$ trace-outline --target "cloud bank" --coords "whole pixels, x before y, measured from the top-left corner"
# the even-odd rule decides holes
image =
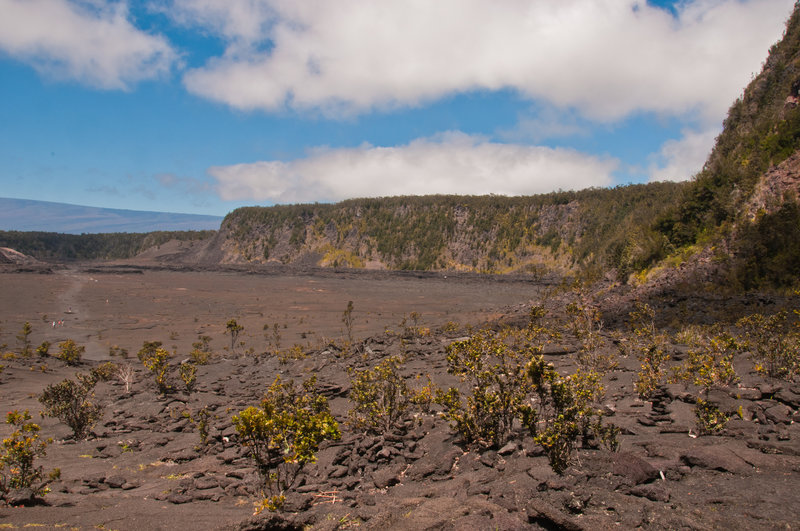
[[[70,2],[66,0],[0,0],[0,50],[19,60],[29,63],[41,73],[54,78],[75,80],[101,89],[128,89],[131,84],[168,73],[178,55],[163,37],[148,34],[134,27],[128,20],[128,11],[125,3],[104,3],[88,0],[81,2]]]
[[[780,25],[790,13],[793,0],[699,0],[677,3],[675,16],[642,0],[562,0],[558,2],[531,2],[527,0],[339,0],[335,1],[255,0],[174,0],[169,11],[180,23],[199,25],[227,42],[226,53],[185,74],[184,83],[192,93],[244,110],[319,109],[327,113],[361,113],[377,108],[418,105],[459,91],[508,89],[559,107],[573,107],[592,120],[614,121],[639,110],[666,114],[697,112],[704,119],[718,123],[780,32]]]
[[[394,147],[361,146],[357,148],[332,150],[318,149],[307,157],[288,162],[268,161],[209,168],[209,174],[218,181],[217,192],[223,200],[253,200],[283,203],[334,201],[355,197],[437,194],[472,194],[527,195],[552,191],[607,186],[612,183],[612,173],[620,165],[617,160],[586,155],[572,150],[493,143],[478,137],[457,133],[448,133],[435,138],[419,139],[406,145]]]

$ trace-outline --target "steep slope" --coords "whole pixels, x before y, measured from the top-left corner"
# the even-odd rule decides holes
[[[367,267],[401,269],[439,269],[505,273],[555,271],[564,273],[586,268],[602,269],[616,268],[622,275],[663,256],[663,236],[648,228],[648,224],[676,200],[683,185],[674,183],[655,183],[614,188],[555,193],[530,197],[472,196],[428,196],[349,200],[335,205],[323,204],[241,208],[229,214],[223,222],[217,240],[225,263],[265,262],[300,263],[328,266]]]
[[[772,286],[788,286],[796,283],[800,273],[800,212],[797,205],[800,133],[800,6],[796,5],[781,41],[773,46],[761,72],[731,107],[722,132],[703,169],[688,186],[681,201],[658,220],[653,227],[670,241],[674,256],[686,254],[687,249],[701,250],[715,248],[715,261],[723,263],[721,280],[734,287],[747,289]]]

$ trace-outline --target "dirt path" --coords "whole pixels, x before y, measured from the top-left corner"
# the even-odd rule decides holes
[[[96,360],[107,357],[108,349],[98,338],[97,324],[87,302],[85,294],[86,287],[100,281],[89,274],[83,273],[76,269],[67,269],[56,273],[66,279],[66,287],[58,294],[57,301],[58,312],[52,319],[48,330],[45,335],[47,340],[54,344],[64,340],[65,336],[73,339],[86,348],[84,355],[87,359]],[[53,322],[57,323],[53,327]]]

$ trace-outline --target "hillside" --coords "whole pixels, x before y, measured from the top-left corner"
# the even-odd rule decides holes
[[[216,231],[161,231],[145,233],[112,233],[75,235],[50,232],[34,232],[0,231],[0,247],[5,247],[43,261],[104,260],[125,259],[134,257],[149,250],[160,248],[163,244],[187,242],[187,246],[207,242],[214,235]]]
[[[228,215],[222,223],[216,242],[225,263],[310,263],[326,266],[369,268],[472,271],[498,273],[522,272],[541,273],[552,271],[564,273],[586,268],[602,270],[614,268],[624,275],[661,256],[663,236],[647,228],[648,223],[678,199],[682,184],[656,183],[605,189],[593,189],[576,192],[561,192],[529,197],[476,196],[434,196],[355,199],[332,205],[322,204],[240,208]]]
[[[796,283],[800,273],[800,210],[796,202],[800,183],[800,81],[800,13],[797,6],[787,23],[783,39],[772,47],[761,72],[731,106],[722,131],[703,169],[686,188],[683,198],[655,222],[653,228],[666,237],[675,256],[714,248],[715,259],[722,264],[723,281],[737,288],[749,289],[772,286],[790,286]]]

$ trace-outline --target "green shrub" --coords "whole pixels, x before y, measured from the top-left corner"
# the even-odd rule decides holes
[[[391,430],[394,425],[404,417],[411,404],[411,398],[408,385],[403,377],[398,373],[402,362],[400,358],[395,356],[384,360],[374,368],[357,371],[351,371],[351,384],[350,399],[356,405],[349,411],[350,423],[355,429],[363,429],[376,433],[380,433]]]
[[[119,365],[113,362],[109,361],[101,364],[91,369],[90,372],[91,377],[98,381],[109,381],[116,376],[119,370]]]
[[[326,399],[315,391],[315,377],[305,381],[300,389],[292,381],[284,382],[278,376],[266,392],[260,408],[250,407],[233,416],[233,423],[241,443],[249,449],[265,488],[263,507],[273,510],[281,509],[287,491],[292,488],[299,474],[305,465],[316,460],[316,455],[320,442],[341,438],[338,424],[330,413]]]
[[[671,358],[666,351],[667,337],[658,331],[655,325],[655,312],[649,305],[637,302],[635,310],[630,313],[633,334],[629,342],[628,351],[634,353],[640,362],[640,367],[635,384],[635,388],[640,398],[644,400],[649,399],[663,382],[666,376],[665,363]]]
[[[138,352],[138,356],[144,365],[153,375],[156,384],[160,393],[164,394],[168,393],[171,388],[168,374],[170,353],[166,350],[160,347],[161,342],[145,342],[143,348]]]
[[[79,346],[71,339],[67,339],[66,341],[59,343],[60,350],[57,357],[63,361],[68,365],[73,366],[78,365],[81,361],[82,356],[85,351],[85,346]]]
[[[743,331],[744,344],[750,349],[750,355],[754,362],[756,371],[769,377],[790,380],[800,373],[800,336],[796,331],[788,329],[787,311],[782,311],[770,316],[756,314],[742,318],[736,323]]]
[[[94,397],[93,390],[97,380],[92,376],[79,373],[76,376],[77,381],[66,379],[56,384],[48,385],[39,397],[39,401],[45,406],[44,415],[60,419],[72,429],[75,439],[85,439],[89,434],[92,427],[101,416],[102,408],[91,401]]]
[[[684,332],[682,339],[691,346],[686,361],[679,366],[673,369],[675,381],[681,380],[690,382],[700,387],[706,392],[715,385],[728,386],[737,383],[739,379],[733,364],[733,359],[740,346],[732,335],[722,332],[712,335],[703,331],[690,329]]]
[[[579,371],[574,375],[562,378],[550,363],[546,362],[542,356],[537,356],[526,366],[526,374],[529,379],[535,398],[532,403],[523,405],[520,410],[523,425],[527,428],[537,444],[542,446],[554,471],[560,474],[569,466],[578,440],[582,437],[584,444],[590,439],[597,439],[614,451],[618,448],[617,438],[620,430],[614,425],[603,425],[601,412],[592,405],[601,399],[604,391],[600,383],[600,375],[594,371],[585,372]]]
[[[47,357],[49,354],[49,348],[52,344],[48,341],[45,341],[40,344],[40,346],[36,348],[36,354],[40,357]]]
[[[35,466],[36,457],[45,457],[47,447],[53,439],[42,440],[39,436],[40,427],[30,421],[32,417],[26,409],[21,413],[15,410],[7,414],[6,423],[13,426],[14,430],[11,435],[2,441],[2,453],[0,453],[0,499],[7,501],[9,494],[14,490],[30,488],[34,497],[43,497],[49,490],[47,485],[60,476],[60,472],[57,468],[46,477],[42,466]]]
[[[285,350],[281,350],[277,351],[279,363],[283,364],[287,364],[293,360],[300,360],[305,358],[306,356],[302,345],[296,344],[290,348]]]
[[[507,330],[498,333],[484,330],[463,341],[457,341],[447,347],[448,372],[458,375],[473,392],[466,396],[455,388],[437,392],[437,401],[445,408],[445,416],[454,423],[454,427],[467,443],[485,447],[497,447],[505,443],[509,438],[522,401],[528,393],[528,384],[525,374],[525,365],[542,350],[542,345],[536,341],[538,334],[528,330],[517,331]]]
[[[204,406],[202,409],[198,410],[194,416],[190,416],[190,421],[197,427],[201,442],[204,446],[208,443],[209,431],[209,421],[211,414],[207,407]]]
[[[196,379],[197,367],[194,363],[190,362],[182,362],[179,367],[179,371],[180,377],[184,384],[187,393],[191,393],[194,389],[196,383]]]
[[[17,336],[17,340],[20,342],[21,348],[20,352],[22,356],[27,357],[31,355],[31,344],[29,336],[32,332],[32,326],[29,322],[25,322],[21,330]]]
[[[714,405],[707,401],[702,399],[698,399],[695,408],[696,421],[698,429],[701,434],[710,435],[716,434],[724,430],[729,418],[728,416],[723,413]]]

